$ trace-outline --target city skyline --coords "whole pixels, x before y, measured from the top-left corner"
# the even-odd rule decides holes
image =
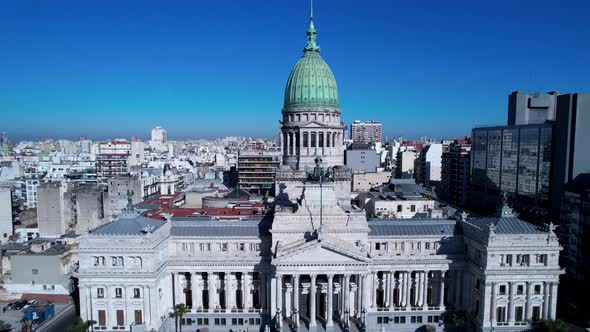
[[[1,129],[17,140],[51,138],[75,138],[82,135],[96,139],[147,135],[152,127],[159,124],[168,129],[173,140],[235,136],[276,137],[288,70],[301,57],[309,3],[303,1],[273,6],[256,0],[245,9],[232,3],[198,3],[180,2],[168,7],[150,2],[141,7],[107,2],[95,7],[82,7],[79,3],[63,1],[46,7],[27,8],[27,4],[3,5],[0,27],[11,35],[0,51],[0,66],[4,79],[0,79],[0,106],[5,122]],[[469,135],[472,126],[506,123],[507,96],[514,90],[529,92],[557,90],[564,93],[587,90],[590,71],[582,62],[589,49],[580,41],[590,28],[582,21],[587,3],[572,1],[550,11],[536,1],[533,7],[526,1],[513,4],[507,1],[486,5],[458,1],[445,5],[434,2],[419,6],[375,1],[364,6],[349,2],[318,1],[315,5],[318,42],[337,79],[344,121],[348,125],[355,120],[380,120],[383,124],[383,136],[455,138]],[[29,115],[27,121],[19,120],[24,113]]]

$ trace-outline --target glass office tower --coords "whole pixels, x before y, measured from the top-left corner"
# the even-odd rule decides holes
[[[552,140],[554,124],[550,123],[539,124],[475,128],[472,132],[471,191],[471,208],[476,212],[484,214],[493,213],[499,204],[501,193],[506,192],[512,202],[512,206],[520,213],[522,217],[532,222],[545,221],[548,217],[550,206],[549,202],[550,192]]]

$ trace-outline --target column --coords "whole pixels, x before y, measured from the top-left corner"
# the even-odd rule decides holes
[[[283,317],[282,308],[282,296],[283,292],[282,281],[282,275],[278,274],[277,273],[276,280],[276,304],[277,308],[276,309],[277,319],[279,322],[282,321]]]
[[[440,310],[444,311],[445,309],[444,301],[445,289],[445,271],[443,270],[441,270],[440,280],[440,284],[439,303],[438,307],[439,305]]]
[[[361,313],[363,308],[365,311],[369,311],[368,310],[371,305],[371,290],[372,288],[370,276],[369,274],[367,274],[363,275],[362,300],[362,306]]]
[[[195,273],[191,278],[191,282],[192,304],[192,310],[202,307],[202,297],[200,293],[199,292],[199,287],[201,277],[199,273]]]
[[[283,156],[286,155],[285,144],[285,134],[282,130],[281,132],[280,139],[280,143],[281,151]]]
[[[299,275],[293,275],[293,311],[294,313],[293,318],[294,322],[298,327],[299,323],[299,298],[300,292],[299,279]]]
[[[251,274],[247,272],[243,272],[242,275],[244,280],[243,281],[243,289],[244,309],[248,310],[253,307],[252,306],[251,289],[252,280],[252,276]]]
[[[310,300],[309,322],[310,327],[311,326],[317,326],[316,317],[316,275],[311,275],[311,280],[309,292]]]
[[[547,319],[548,318],[549,298],[549,287],[548,282],[544,282],[543,285],[543,298],[542,313],[542,317],[543,319]]]
[[[423,273],[423,293],[422,304],[424,308],[428,307],[429,306],[428,301],[428,296],[429,274],[430,270],[429,272],[428,270]]]
[[[351,275],[348,274],[344,275],[344,284],[345,286],[343,294],[344,294],[344,319],[347,324],[349,320],[350,310],[350,276]]]
[[[388,307],[389,299],[388,293],[389,281],[389,273],[384,271],[385,272],[382,272],[382,279],[381,285],[383,292],[383,308],[387,308]]]
[[[415,306],[422,306],[422,302],[423,296],[422,291],[423,293],[423,272],[419,271],[418,273],[417,271],[416,286],[417,290],[415,298]]]
[[[410,310],[411,306],[412,306],[411,299],[412,282],[411,271],[407,271],[406,274],[406,281],[405,279],[406,286],[405,284],[406,292],[405,290],[406,296],[405,300],[406,306],[406,310]]]
[[[291,133],[292,132],[288,131],[286,133],[286,151],[287,151],[286,155],[291,155],[291,151],[290,149],[291,143],[290,145],[291,137]]]
[[[285,280],[284,292],[283,309],[284,317],[287,318],[291,316],[292,310],[292,306],[291,308],[292,302],[292,297],[293,287],[288,285]]]
[[[492,325],[495,325],[496,321],[496,301],[497,285],[496,283],[492,283],[491,292],[492,292],[491,297],[490,307],[491,311],[490,312],[490,320]]]
[[[333,316],[332,318],[333,312],[333,275],[329,274],[331,275],[327,275],[328,279],[327,302],[327,306],[326,325],[328,326],[332,326],[333,324]]]
[[[558,286],[558,282],[553,282],[551,283],[550,284],[550,306],[548,312],[549,318],[554,319],[555,319],[556,315],[557,301]]]
[[[371,289],[371,296],[372,302],[371,307],[375,309],[377,308],[376,297],[377,299],[377,276],[376,272],[372,272],[371,275],[371,282],[372,280]]]
[[[509,292],[508,313],[508,320],[509,324],[513,324],[515,321],[515,308],[514,301],[516,284],[514,282],[509,284]]]
[[[226,312],[231,312],[232,304],[232,297],[231,284],[232,282],[231,277],[231,273],[227,272],[225,274],[225,300]]]
[[[214,275],[212,272],[208,272],[208,311],[212,313],[214,308],[215,310],[216,303],[215,299],[216,293]]]
[[[407,274],[404,270],[403,272],[400,272],[400,281],[399,285],[400,291],[400,301],[399,305],[402,307],[405,307],[405,302],[406,294],[405,296],[406,288],[406,282]]]
[[[531,319],[531,313],[532,309],[531,304],[531,288],[532,284],[531,282],[527,282],[526,287],[526,299],[525,316],[525,320],[527,320]]]
[[[308,139],[307,140],[307,155],[311,155],[311,132],[308,131],[307,134]]]
[[[296,154],[300,155],[303,155],[302,151],[303,143],[303,138],[302,131],[300,130],[297,131],[298,139],[299,144],[297,146],[298,153]]]
[[[394,307],[394,298],[393,294],[395,285],[395,272],[390,270],[389,275],[388,293],[389,301],[389,306],[388,306],[390,311],[393,311]]]

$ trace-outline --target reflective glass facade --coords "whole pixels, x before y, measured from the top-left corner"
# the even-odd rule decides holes
[[[537,219],[541,215],[547,215],[549,207],[553,123],[544,124],[479,128],[473,129],[472,136],[471,187],[471,208],[475,211],[482,213],[493,213],[498,204],[501,193],[506,190],[512,200],[516,200],[512,205],[520,212],[523,217],[532,216]]]

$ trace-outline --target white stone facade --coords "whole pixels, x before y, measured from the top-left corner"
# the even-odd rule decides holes
[[[277,206],[258,221],[217,221],[171,220],[164,222],[140,216],[125,216],[82,237],[79,246],[80,267],[78,272],[82,320],[98,320],[101,330],[110,331],[124,329],[174,331],[174,320],[169,315],[174,305],[184,302],[190,309],[180,322],[191,330],[208,328],[214,330],[269,328],[273,330],[338,330],[348,325],[353,329],[373,331],[413,331],[427,324],[438,331],[443,331],[442,317],[447,310],[464,310],[467,314],[466,327],[471,331],[520,331],[529,328],[532,318],[554,318],[560,270],[557,262],[560,248],[553,230],[541,230],[510,215],[484,218],[463,218],[459,220],[367,220],[363,210],[337,202],[335,186],[327,182],[322,184],[300,184],[305,195],[295,204]]]

